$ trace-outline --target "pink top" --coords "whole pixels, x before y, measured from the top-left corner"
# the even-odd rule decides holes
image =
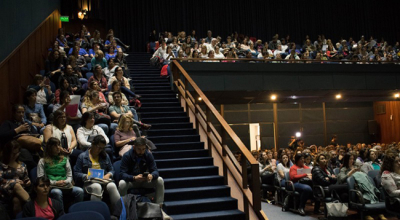
[[[52,202],[50,198],[48,198],[48,201],[49,205],[45,208],[44,209],[39,206],[36,202],[36,201],[34,202],[35,208],[35,217],[39,217],[44,218],[49,220],[53,220],[55,216],[54,215],[52,208],[51,210]]]

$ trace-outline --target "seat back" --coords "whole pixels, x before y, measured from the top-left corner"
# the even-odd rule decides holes
[[[69,209],[69,213],[74,213],[86,211],[91,211],[96,212],[102,215],[104,219],[105,220],[111,220],[109,208],[108,208],[107,204],[101,201],[83,201],[85,202],[81,202],[73,204]],[[84,219],[82,216],[80,219]]]
[[[120,172],[121,160],[114,162],[113,166],[114,168],[115,173],[114,175],[114,179],[117,186],[118,186],[120,178]]]
[[[336,177],[340,172],[340,168],[336,168],[333,170],[335,175]]]
[[[355,188],[355,180],[353,176],[350,177],[349,178],[348,176],[347,181],[349,192],[349,200],[354,202],[357,201],[356,194],[354,193],[350,193],[350,190],[354,190]]]
[[[79,219],[96,220],[105,220],[102,214],[98,213],[99,212],[89,211],[80,211],[82,212],[77,212],[65,214],[58,218],[58,220],[75,220]],[[108,210],[108,207],[107,208]]]
[[[380,174],[380,170],[372,170],[367,172],[369,173],[367,175],[371,178],[373,179]]]
[[[35,167],[30,171],[29,176],[29,177],[31,181],[31,183],[34,183],[36,181],[37,177],[37,167]]]

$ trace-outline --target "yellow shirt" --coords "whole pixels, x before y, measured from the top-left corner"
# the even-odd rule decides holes
[[[92,168],[95,169],[101,169],[98,159],[99,158],[95,159],[90,156],[90,159],[92,163]]]

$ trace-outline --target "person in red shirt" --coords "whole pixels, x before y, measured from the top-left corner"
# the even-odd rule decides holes
[[[313,192],[311,186],[307,184],[304,183],[309,181],[312,185],[311,179],[312,181],[312,174],[310,173],[305,173],[299,174],[300,170],[303,169],[303,171],[310,168],[304,165],[304,155],[302,154],[296,154],[295,159],[295,163],[290,169],[289,173],[290,179],[294,184],[295,190],[300,193],[300,203],[298,209],[300,215],[304,216],[305,214],[304,208],[307,200],[312,198],[313,196]],[[300,180],[304,180],[303,183],[300,183]]]
[[[32,199],[24,206],[23,211],[23,217],[37,217],[44,218],[50,220],[55,220],[59,217],[64,214],[63,207],[59,201],[54,199],[49,198],[48,196],[50,189],[50,180],[44,177],[38,177],[35,181],[33,185],[33,192]]]

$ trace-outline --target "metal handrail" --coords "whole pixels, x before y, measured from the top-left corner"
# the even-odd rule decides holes
[[[178,62],[178,60],[174,60],[170,63],[173,74],[174,84],[179,92],[179,97],[184,99],[185,103],[185,110],[189,117],[190,110],[194,115],[196,129],[200,131],[200,127],[204,130],[207,135],[207,141],[209,154],[212,156],[213,148],[218,153],[223,163],[223,173],[225,184],[228,184],[228,171],[239,187],[243,195],[243,199],[244,211],[248,220],[249,216],[249,205],[253,210],[259,219],[268,219],[261,208],[261,204],[260,189],[261,185],[259,179],[259,164],[247,148],[225,120],[215,108],[213,104],[209,100],[189,75]],[[241,163],[240,165],[230,150],[226,143],[227,137],[230,137],[238,148],[242,156]],[[190,92],[194,92],[194,97],[199,97],[202,99],[202,103],[206,105],[206,112],[204,112],[196,102]],[[221,126],[221,134],[218,133],[211,122],[211,116],[213,116],[217,119],[217,123]],[[250,186],[253,191],[253,193],[249,190],[247,170],[248,164],[251,168],[250,171],[252,176]],[[193,90],[189,91],[189,84]]]

